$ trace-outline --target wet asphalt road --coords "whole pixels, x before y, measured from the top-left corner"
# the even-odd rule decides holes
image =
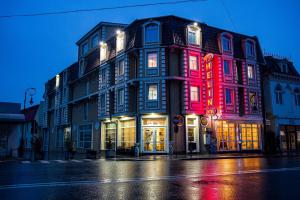
[[[152,199],[245,199],[249,200],[270,199],[300,199],[300,158],[295,157],[293,158],[274,158],[270,159],[258,158],[234,159],[202,160],[181,161],[177,160],[137,161],[125,161],[83,160],[62,162],[58,161],[23,163],[15,161],[9,162],[0,162],[0,200],[9,199],[9,200],[18,199],[27,200],[42,199]]]

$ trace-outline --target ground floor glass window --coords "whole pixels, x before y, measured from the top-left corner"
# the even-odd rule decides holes
[[[79,135],[78,146],[81,148],[87,149],[91,149],[92,147],[92,126],[91,124],[89,125],[80,125],[79,128]]]
[[[259,144],[259,129],[258,124],[240,124],[241,134],[241,146],[242,150],[254,150],[259,149],[260,145]]]
[[[129,150],[134,146],[135,142],[136,128],[135,123],[136,123],[134,119],[130,120],[126,120],[122,121],[122,119],[119,124],[120,124],[120,132],[118,135],[118,148],[125,149],[129,149]]]
[[[217,143],[218,141],[217,146],[218,150],[223,151],[233,151],[237,150],[237,141],[236,137],[235,124],[233,123],[228,123],[225,121],[220,121],[218,122],[217,123]]]

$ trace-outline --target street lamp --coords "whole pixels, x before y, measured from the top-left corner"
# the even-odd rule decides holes
[[[27,96],[30,96],[30,100],[29,103],[31,106],[34,102],[33,101],[33,97],[36,93],[36,88],[28,88],[25,90],[24,99],[23,109],[24,113],[23,112],[25,118],[26,116],[26,106]],[[22,129],[22,133],[20,142],[19,151],[19,156],[22,157],[23,157],[24,151],[24,138],[25,126],[23,125]],[[26,121],[26,118],[25,119]]]

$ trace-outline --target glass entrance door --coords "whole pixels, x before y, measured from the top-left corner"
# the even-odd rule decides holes
[[[143,137],[144,142],[143,147],[144,145],[144,149],[142,149],[146,152],[164,152],[165,150],[165,146],[166,140],[165,142],[166,133],[166,129],[163,127],[146,127],[148,128],[143,128],[144,138]]]
[[[115,150],[116,148],[116,134],[117,130],[116,123],[106,123],[105,132],[106,132],[105,137],[105,149]]]

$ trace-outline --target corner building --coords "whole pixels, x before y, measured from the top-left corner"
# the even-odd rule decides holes
[[[141,153],[204,152],[208,150],[206,144],[212,143],[217,151],[229,151],[262,150],[262,134],[263,123],[261,103],[260,74],[260,66],[264,61],[260,46],[257,38],[219,29],[205,24],[174,16],[165,16],[154,18],[136,20],[124,28],[117,30],[115,35],[108,40],[100,42],[99,92],[98,101],[98,116],[101,126],[101,150],[113,149],[120,153],[128,153],[133,151],[134,144],[138,143]],[[182,126],[174,125],[178,118],[182,121]]]

